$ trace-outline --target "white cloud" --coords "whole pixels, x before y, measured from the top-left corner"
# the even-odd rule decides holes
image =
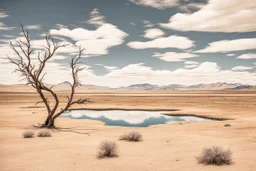
[[[26,25],[25,28],[31,30],[37,30],[41,29],[41,25]]]
[[[194,46],[194,42],[186,37],[179,36],[173,35],[175,36],[163,37],[159,38],[149,41],[145,42],[133,41],[135,42],[130,42],[127,44],[130,48],[139,49],[156,48],[171,48],[186,49],[190,48]]]
[[[189,12],[190,14],[191,10],[196,10],[200,9],[205,6],[205,3],[201,2],[191,2],[187,1],[186,0],[187,4],[182,4],[179,6],[179,10],[180,9],[185,12]]]
[[[254,0],[210,0],[207,5],[206,5],[198,11],[192,14],[182,13],[178,13],[174,15],[170,18],[169,23],[161,23],[160,25],[166,28],[168,28],[183,31],[194,31],[217,32],[245,32],[256,31],[255,17],[256,15],[256,1]]]
[[[227,56],[234,56],[236,54],[227,54]]]
[[[150,22],[151,21],[146,20],[141,21],[143,22],[144,26],[145,27],[149,28],[154,26],[155,25]]]
[[[181,68],[173,71],[167,70],[155,70],[149,66],[145,66],[143,63],[131,64],[121,68],[111,70],[108,74],[101,76],[95,75],[91,69],[87,69],[80,73],[80,79],[83,84],[91,84],[107,86],[114,87],[127,86],[133,84],[147,83],[160,85],[179,84],[183,84],[187,85],[203,83],[207,84],[215,82],[224,82],[233,83],[237,82],[245,84],[255,84],[256,73],[251,73],[247,71],[242,71],[222,70],[216,63],[212,62],[204,62],[192,69]],[[46,70],[47,74],[45,78],[46,83],[55,84],[65,81],[72,81],[70,69],[60,64],[52,63],[48,64]],[[0,66],[0,72],[2,73],[0,79],[0,83],[9,84],[19,83],[19,75],[11,73],[15,68],[12,64],[4,63],[1,59]]]
[[[233,67],[232,70],[235,71],[240,71],[249,70],[253,69],[253,67],[241,66],[235,66],[237,67]]]
[[[178,69],[173,71],[167,70],[155,70],[152,68],[144,65],[143,63],[131,64],[122,68],[114,70],[107,74],[103,76],[99,76],[87,77],[85,74],[81,79],[94,84],[103,85],[112,87],[127,86],[133,84],[147,83],[160,85],[177,84],[185,84],[187,85],[203,83],[211,83],[220,81],[221,82],[231,82],[229,83],[240,82],[246,84],[255,84],[256,75],[255,73],[251,73],[244,71],[242,72],[238,71],[222,70],[216,63],[210,62],[205,62],[192,69]]]
[[[4,34],[3,36],[7,38],[14,38],[16,36],[12,35]]]
[[[159,9],[164,9],[176,6],[178,5],[178,0],[129,0],[130,2],[135,4],[138,5],[142,6],[146,6]]]
[[[191,61],[185,61],[184,64],[185,64],[185,68],[195,68],[199,66],[199,62]]]
[[[67,26],[62,24],[57,24],[55,25],[57,29],[66,28],[67,28]]]
[[[162,60],[170,62],[176,62],[183,61],[189,58],[197,57],[198,55],[187,53],[181,53],[171,52],[167,52],[165,53],[155,53],[153,56],[153,57],[157,57]]]
[[[100,14],[99,10],[96,8],[90,13],[90,18],[87,22],[87,23],[98,26],[101,26],[106,23],[105,18],[104,16]]]
[[[227,40],[223,40],[210,43],[205,49],[202,49],[195,52],[199,53],[211,53],[220,52],[225,53],[223,52],[238,51],[243,50],[256,49],[256,38],[246,38],[248,39],[243,39]]]
[[[9,16],[10,15],[8,15],[2,10],[0,10],[0,18],[5,18]]]
[[[194,68],[198,67],[198,65],[185,65],[185,68]]]
[[[165,34],[162,30],[155,28],[151,28],[153,29],[149,29],[145,30],[144,38],[145,37],[146,38],[153,39],[163,36]]]
[[[246,54],[244,54],[237,57],[239,59],[255,59],[256,58],[256,54],[248,53]]]
[[[0,30],[12,30],[14,28],[16,27],[7,27],[4,23],[0,22]],[[9,17],[9,15],[7,15],[4,11],[0,9],[0,19],[3,18]]]
[[[100,26],[95,30],[90,30],[82,28],[76,28],[72,30],[66,28],[62,28],[57,30],[55,29],[51,29],[49,33],[54,36],[67,37],[72,39],[76,41],[75,45],[71,45],[64,50],[66,52],[76,52],[75,49],[76,49],[80,46],[85,49],[83,53],[86,55],[104,55],[109,53],[109,48],[122,44],[124,40],[128,35],[128,34],[119,29],[117,26],[108,23],[100,22],[96,22],[96,20],[94,20],[90,22],[92,23],[94,21],[97,26]],[[95,9],[92,13],[92,15],[98,15],[98,11],[99,10]]]
[[[187,65],[198,65],[199,63],[200,62],[190,61],[185,61],[184,64]]]
[[[100,64],[94,64],[100,66],[101,66],[108,70],[113,70],[119,68],[115,66],[111,66]]]

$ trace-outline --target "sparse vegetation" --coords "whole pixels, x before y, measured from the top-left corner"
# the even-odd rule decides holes
[[[141,141],[142,139],[142,135],[138,132],[127,132],[129,133],[125,133],[119,137],[119,140],[134,141]]]
[[[230,127],[232,125],[228,124],[225,124],[224,127]]]
[[[51,132],[47,131],[41,131],[39,132],[38,132],[37,136],[40,137],[51,137],[51,135],[52,137]]]
[[[225,150],[220,147],[216,146],[211,146],[213,147],[204,148],[201,153],[200,156],[197,157],[198,162],[202,164],[211,165],[227,165],[231,164],[232,160],[231,155],[232,157],[232,153],[230,149]]]
[[[117,154],[117,147],[116,143],[111,141],[105,140],[103,141],[102,141],[99,147],[99,151],[97,157],[100,158],[111,157],[115,157],[119,156]]]
[[[33,138],[34,136],[34,132],[32,131],[24,131],[26,132],[22,132],[24,133],[22,134],[24,138]]]

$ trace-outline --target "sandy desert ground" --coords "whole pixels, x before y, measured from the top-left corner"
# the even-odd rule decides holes
[[[255,92],[246,93],[240,92],[194,92],[184,92],[153,94],[147,93],[121,94],[105,93],[97,94],[79,94],[75,97],[83,96],[87,97],[93,102],[87,105],[73,107],[76,108],[113,109],[144,109],[148,110],[165,109],[178,109],[171,114],[192,114],[211,117],[231,119],[224,121],[162,125],[156,125],[145,128],[134,128],[128,127],[106,126],[103,122],[88,120],[76,120],[65,118],[60,118],[56,120],[58,126],[63,128],[68,127],[71,129],[53,130],[51,138],[42,138],[24,139],[21,134],[26,130],[32,130],[37,132],[40,131],[31,125],[43,122],[46,116],[43,106],[34,107],[35,102],[39,101],[38,95],[32,93],[0,92],[0,170],[5,171],[9,170],[44,171],[94,170],[115,171],[131,170],[138,171],[178,171],[256,171],[256,96]],[[233,161],[232,165],[224,166],[207,166],[198,164],[195,158],[204,146],[218,145],[226,148],[230,148],[233,152]],[[100,142],[105,139],[116,141],[119,149],[119,157],[106,159],[97,159],[96,156],[98,148]],[[120,141],[118,139],[121,133],[134,130],[143,133],[143,141],[134,143],[130,142]],[[231,127],[223,127],[226,123],[231,124]],[[62,97],[62,101],[64,101],[65,95],[63,92]],[[89,133],[89,135],[80,133]]]

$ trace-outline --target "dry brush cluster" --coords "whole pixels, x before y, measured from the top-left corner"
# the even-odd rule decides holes
[[[39,131],[37,134],[38,137],[51,137],[52,135],[50,134],[52,133],[46,130],[44,131]],[[22,134],[24,138],[34,138],[35,133],[32,131],[24,131],[26,132],[22,132],[24,133]]]
[[[24,131],[26,132],[22,132],[24,133],[22,134],[24,138],[33,138],[35,133],[32,131]]]
[[[196,157],[198,163],[208,165],[228,165],[232,163],[232,151],[229,149],[224,150],[223,148],[216,146],[211,146],[213,147],[209,147],[203,148],[200,155]],[[104,140],[99,144],[99,149],[97,155],[98,158],[117,157],[118,157],[118,148],[117,143],[113,141]],[[122,134],[119,138],[119,140],[134,141],[141,141],[142,139],[142,135],[138,132],[129,132]],[[50,137],[52,136],[50,132],[45,130],[43,131],[38,132],[37,136],[40,137]],[[23,137],[26,138],[33,138],[35,134],[33,131],[26,131],[24,132],[23,133]]]
[[[51,137],[51,135],[52,137],[51,132],[47,131],[41,131],[39,132],[38,132],[37,136],[40,137]]]
[[[112,157],[116,157],[118,156],[117,151],[117,145],[116,143],[112,141],[111,141],[106,140],[102,141],[99,147],[98,156],[97,154],[98,158]]]
[[[232,163],[232,151],[230,149],[224,150],[223,148],[216,146],[211,146],[213,147],[208,147],[203,149],[201,153],[197,158],[198,162],[202,164],[211,165],[228,165]]]
[[[138,132],[128,132],[126,133],[125,133],[119,137],[119,140],[134,141],[141,141],[142,139],[142,135]]]

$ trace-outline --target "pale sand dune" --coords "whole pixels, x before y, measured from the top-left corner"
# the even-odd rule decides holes
[[[56,131],[52,132],[53,137],[49,138],[44,138],[22,139],[22,132],[28,129],[37,132],[31,125],[43,121],[45,117],[44,109],[40,105],[36,108],[26,108],[33,105],[40,99],[34,94],[0,93],[0,105],[1,109],[0,120],[0,170],[23,170],[50,171],[65,170],[69,171],[74,170],[93,170],[116,171],[129,170],[142,171],[146,170],[173,171],[255,171],[256,167],[256,96],[253,94],[222,94],[226,92],[215,94],[197,94],[195,92],[188,94],[170,94],[166,95],[134,94],[81,94],[76,96],[86,96],[94,102],[84,106],[75,106],[75,108],[98,108],[148,109],[179,109],[180,111],[172,112],[178,114],[193,114],[221,118],[232,118],[235,120],[220,121],[203,123],[189,123],[166,125],[158,125],[145,128],[114,127],[106,126],[102,122],[87,120],[76,120],[61,118],[58,119],[56,125],[62,127],[77,127],[76,131],[85,132],[93,131],[89,135],[68,132]],[[234,163],[228,166],[206,166],[198,164],[194,157],[200,153],[203,146],[218,145],[232,150]],[[117,142],[119,149],[119,158],[103,159],[100,160],[96,158],[97,150],[99,143],[105,139],[112,140]],[[130,130],[140,131],[143,135],[143,141],[136,143],[122,141],[118,141],[119,135]],[[227,123],[231,124],[231,127],[223,127]],[[90,130],[77,130],[80,129],[96,129],[96,131]],[[64,99],[65,95],[61,97]]]

